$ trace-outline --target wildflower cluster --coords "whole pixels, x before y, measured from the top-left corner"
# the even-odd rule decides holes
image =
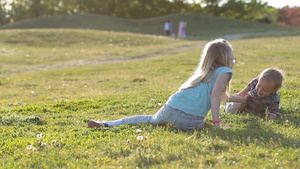
[[[144,136],[140,135],[142,132],[142,130],[138,129],[136,130],[137,136],[138,137],[136,137],[138,141],[143,141],[145,139],[146,141],[147,137],[148,136]]]
[[[35,148],[33,145],[29,145],[25,148],[28,150],[37,151],[38,149],[40,150],[44,148],[49,148],[58,147],[60,146],[60,142],[62,142],[62,139],[59,140],[61,141],[55,140],[53,140],[49,145],[47,142],[43,142],[43,133],[40,133],[39,135],[38,133],[36,137],[38,138],[36,146],[37,145]]]
[[[162,103],[159,102],[155,104],[155,107],[159,108],[162,107]],[[155,99],[152,98],[150,101],[153,102],[155,102]]]
[[[148,142],[144,142],[148,139],[148,136],[143,136],[142,133],[143,131],[139,129],[137,129],[136,132],[136,139],[134,140],[127,139],[127,145],[129,149],[134,149],[138,147],[143,148],[145,147],[145,143],[147,146]]]

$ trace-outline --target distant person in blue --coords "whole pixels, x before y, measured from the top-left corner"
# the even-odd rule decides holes
[[[204,125],[206,116],[211,108],[214,127],[218,129],[221,128],[219,114],[221,100],[226,101],[228,100],[229,86],[229,82],[232,77],[232,67],[234,66],[235,60],[232,47],[229,42],[223,39],[216,39],[206,44],[206,45],[202,52],[201,60],[194,74],[183,84],[181,86],[176,93],[169,97],[169,98],[165,105],[154,115],[142,115],[130,117],[113,121],[96,121],[92,120],[88,122],[88,128],[101,127],[110,127],[128,124],[143,123],[148,123],[160,125],[162,124],[169,123],[173,124],[177,129],[184,130],[188,130],[201,129]],[[230,96],[229,100],[237,102],[246,102],[246,98],[233,96]]]
[[[166,33],[166,36],[170,36],[173,30],[172,29],[172,25],[170,21],[171,20],[168,20],[165,22],[164,29]]]

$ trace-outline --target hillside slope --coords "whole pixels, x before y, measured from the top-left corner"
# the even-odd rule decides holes
[[[282,35],[294,33],[298,34],[300,29],[293,27],[287,27],[243,21],[230,19],[206,15],[196,14],[175,14],[152,18],[133,20],[135,19],[128,19],[92,14],[76,14],[72,15],[59,15],[48,17],[43,17],[24,20],[1,26],[0,29],[31,29],[54,28],[90,29],[137,33],[145,34],[164,35],[163,27],[164,23],[167,19],[170,19],[173,25],[174,34],[178,29],[178,24],[181,19],[186,19],[188,24],[187,33],[190,39],[205,39],[220,36],[227,34],[252,33],[261,33],[265,36],[271,35],[275,33]]]

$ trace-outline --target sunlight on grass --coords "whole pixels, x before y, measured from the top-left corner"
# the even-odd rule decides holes
[[[185,40],[169,38],[161,36],[155,36],[127,33],[119,33],[108,31],[82,30],[60,30],[48,29],[46,30],[1,30],[0,33],[1,38],[0,41],[0,55],[3,64],[0,70],[0,73],[18,72],[34,70],[40,70],[53,68],[70,67],[75,67],[101,61],[134,58],[149,55],[163,50],[172,49],[183,46],[199,43]]]
[[[299,36],[235,40],[231,42],[234,48],[235,56],[238,60],[233,70],[232,93],[238,92],[252,79],[258,77],[260,72],[267,67],[278,67],[286,70],[286,81],[284,86],[279,92],[281,99],[280,109],[282,117],[275,120],[269,120],[264,115],[254,114],[242,114],[234,115],[221,113],[222,125],[230,127],[225,130],[215,130],[212,124],[207,122],[203,130],[185,132],[179,131],[171,125],[158,126],[145,124],[131,125],[101,129],[97,128],[87,129],[87,123],[90,119],[111,120],[139,114],[154,114],[191,74],[198,63],[200,54],[202,49],[194,49],[162,55],[147,59],[82,67],[40,71],[29,73],[1,74],[0,79],[1,96],[0,109],[1,113],[0,122],[2,135],[0,141],[0,167],[5,168],[83,168],[122,168],[275,168],[299,168],[300,144],[299,123],[300,119],[299,80],[299,56],[300,50],[297,44],[300,40]],[[137,54],[149,45],[142,41],[154,40],[156,47],[149,47],[150,52],[162,50],[171,47],[165,40],[154,37],[133,37],[134,41],[131,45],[138,48]],[[51,42],[51,37],[66,31],[49,31],[49,48],[45,47],[48,43],[42,43],[37,46],[28,44],[30,39],[23,38],[23,42],[18,43],[21,49],[31,49],[37,53],[41,50],[50,51],[56,46],[55,41]],[[100,52],[102,48],[111,49],[104,41],[99,44],[99,51],[92,42],[86,41],[85,45],[93,47],[94,52]],[[94,35],[104,36],[104,32],[87,32],[92,40]],[[132,34],[113,34],[108,37],[114,36],[121,41],[122,38]],[[82,45],[78,42],[69,43],[70,50]],[[9,63],[10,55],[1,53],[1,58],[5,56],[4,63]],[[22,57],[14,56],[23,64]],[[75,35],[71,30],[70,35],[62,35],[67,37]],[[33,60],[29,59],[29,64],[36,64]],[[12,48],[6,48],[5,51],[11,51],[13,56]],[[81,31],[75,31],[80,38]],[[121,48],[112,50],[117,53]],[[45,57],[36,57],[38,61]],[[3,72],[8,70],[2,67]],[[131,55],[136,55],[133,50]],[[62,57],[59,62],[64,62]]]

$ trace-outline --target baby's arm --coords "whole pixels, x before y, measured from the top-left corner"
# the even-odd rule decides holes
[[[228,101],[231,102],[235,102],[244,104],[246,103],[249,96],[248,92],[250,91],[250,87],[247,85],[243,90],[238,93],[234,95],[232,95],[230,96]]]
[[[242,91],[236,94],[237,96],[241,96],[242,97],[246,96],[249,91],[250,91],[250,87],[247,85]]]
[[[281,114],[279,112],[279,102],[274,102],[268,105],[268,117],[270,117],[272,119],[278,118]]]
[[[229,100],[227,101],[232,102],[242,103],[245,104],[249,96],[249,95],[244,96],[242,97],[243,96],[230,95]]]
[[[268,117],[272,119],[274,119],[278,117],[277,114],[272,113],[268,113]]]

